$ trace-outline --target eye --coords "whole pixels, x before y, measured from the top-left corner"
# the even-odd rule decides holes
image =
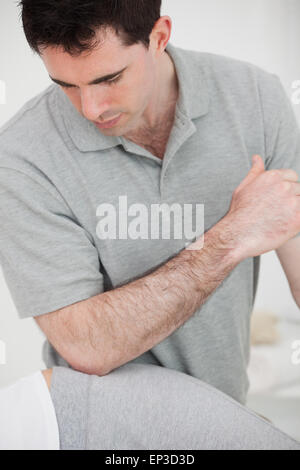
[[[118,77],[111,80],[106,81],[106,82],[108,85],[112,85],[118,82],[121,78],[121,74],[117,76]]]
[[[121,80],[122,76],[122,74],[118,75],[116,78],[109,80],[108,80],[102,83],[108,84],[110,86],[115,84],[119,81]],[[73,86],[60,84],[61,87],[67,89],[71,89],[76,87]]]

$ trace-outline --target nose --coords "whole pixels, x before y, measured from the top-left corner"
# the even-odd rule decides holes
[[[97,121],[103,117],[103,120],[107,120],[109,118],[105,118],[105,113],[108,115],[111,108],[110,100],[108,90],[102,89],[94,90],[90,89],[86,89],[81,91],[81,102],[82,114],[89,120],[93,121]]]

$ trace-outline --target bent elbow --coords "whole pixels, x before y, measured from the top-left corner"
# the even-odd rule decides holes
[[[111,371],[111,368],[103,367],[103,364],[99,361],[95,361],[95,358],[91,358],[85,355],[83,355],[79,352],[75,348],[72,353],[73,354],[68,354],[68,358],[67,361],[73,369],[84,374],[101,376],[106,375]]]

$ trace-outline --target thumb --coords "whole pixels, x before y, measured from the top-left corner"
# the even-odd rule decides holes
[[[265,171],[264,162],[260,155],[253,155],[252,160],[252,166],[247,175],[238,187],[239,190],[245,186],[250,183],[255,179],[257,178],[257,176]]]
[[[257,167],[260,168],[260,173],[262,169],[264,172],[264,162],[260,155],[253,155],[252,160],[252,168],[250,169],[256,168],[257,171]]]

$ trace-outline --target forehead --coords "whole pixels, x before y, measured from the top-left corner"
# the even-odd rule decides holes
[[[89,77],[93,76],[95,72],[99,75],[99,72],[105,74],[113,73],[115,70],[123,68],[133,61],[139,59],[144,48],[139,44],[128,46],[123,45],[120,37],[112,30],[107,28],[105,31],[98,31],[92,41],[93,42],[98,41],[97,45],[90,51],[84,51],[79,55],[73,56],[64,51],[62,47],[52,46],[48,46],[41,51],[41,57],[50,75],[59,75],[60,80],[70,81],[70,79],[75,80],[80,77],[87,77],[81,81],[87,81]]]

